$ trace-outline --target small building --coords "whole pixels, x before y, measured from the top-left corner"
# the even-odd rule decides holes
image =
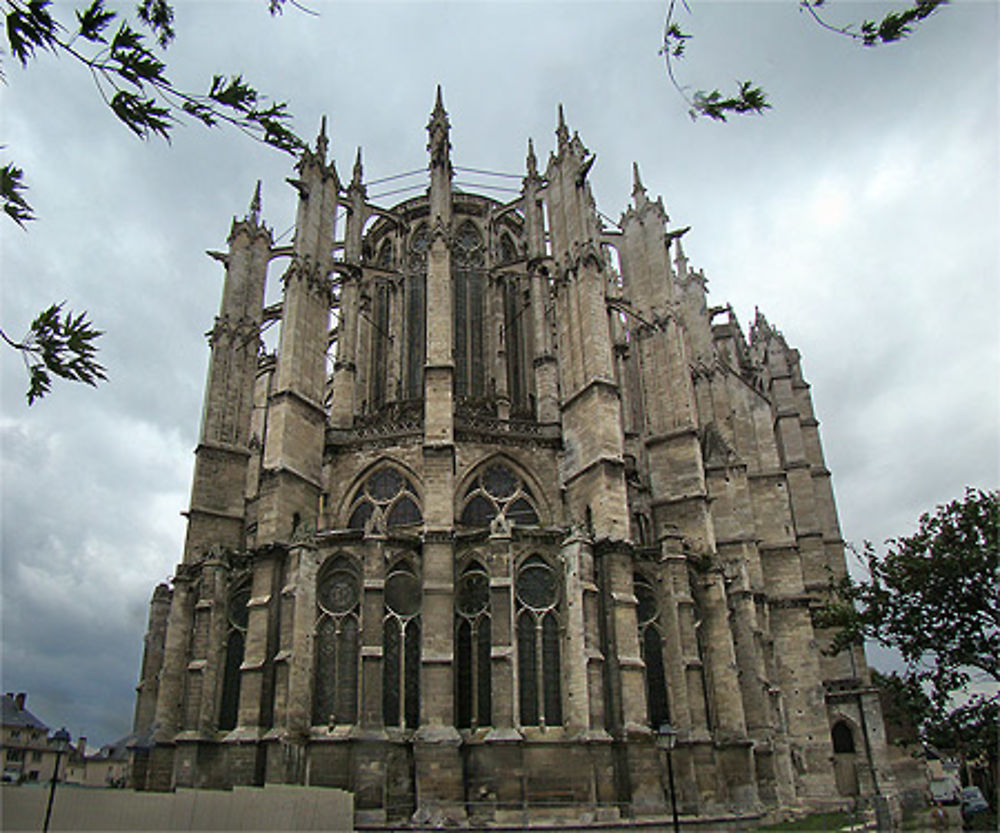
[[[52,778],[57,761],[58,740],[49,734],[49,727],[26,708],[26,693],[5,693],[2,698],[2,723],[0,727],[0,757],[3,763],[3,782],[27,782],[46,781]],[[63,755],[59,765],[59,777],[64,778],[67,756]]]

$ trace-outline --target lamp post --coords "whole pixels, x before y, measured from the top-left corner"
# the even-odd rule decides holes
[[[657,729],[657,747],[666,752],[667,767],[670,792],[674,833],[679,833],[679,824],[676,801],[675,785],[672,762],[672,752],[675,747],[677,738],[677,732],[669,722],[664,722]]]
[[[56,786],[61,756],[68,746],[71,736],[64,728],[62,728],[53,734],[53,739],[56,744],[56,756],[51,781],[45,817],[43,827],[43,833],[48,833]]]

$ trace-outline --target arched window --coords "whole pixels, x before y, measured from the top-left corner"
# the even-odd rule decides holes
[[[834,753],[855,753],[855,747],[853,734],[847,723],[842,720],[838,720],[833,726],[831,732],[831,737]]]
[[[634,580],[635,595],[637,599],[637,615],[641,656],[644,663],[649,725],[655,728],[670,721],[669,704],[664,661],[662,635],[659,629],[659,600],[652,585],[642,575],[635,575]]]
[[[361,583],[357,571],[347,558],[338,557],[325,564],[319,575],[316,594],[317,614],[315,633],[315,674],[312,723],[318,725],[353,724],[357,719],[358,657]]]
[[[420,581],[410,566],[401,561],[392,567],[384,585],[383,648],[383,721],[386,726],[404,726],[415,729],[419,724],[420,643],[421,639],[420,622],[421,592]]]
[[[426,284],[427,254],[430,244],[430,235],[427,227],[424,223],[414,233],[410,240],[408,262],[404,283],[405,299],[405,329],[402,361],[403,371],[403,399],[419,399],[423,397],[423,371],[426,349]]]
[[[485,313],[485,248],[481,234],[472,221],[464,220],[456,231],[452,251],[452,272],[454,288],[454,332],[455,392],[458,397],[475,399],[484,397],[486,390],[485,334],[483,325]]]
[[[393,528],[422,524],[422,516],[416,491],[411,482],[395,468],[386,466],[373,473],[357,491],[352,502],[347,528],[363,530],[369,528],[381,531]]]
[[[503,282],[504,302],[504,346],[507,364],[508,384],[508,393],[513,414],[522,417],[531,417],[529,398],[529,386],[526,359],[529,351],[526,341],[527,328],[526,323],[531,317],[526,315],[526,302],[517,275],[506,275]]]
[[[499,248],[499,259],[501,263],[509,263],[518,259],[518,254],[516,246],[508,233],[505,232],[501,234]]]
[[[491,606],[489,576],[485,568],[477,562],[472,562],[463,571],[457,582],[455,593],[455,613],[457,669],[456,682],[456,725],[460,728],[475,728],[491,724]]]
[[[522,726],[553,726],[562,724],[561,671],[561,659],[559,625],[557,616],[561,585],[553,568],[539,556],[531,556],[520,567],[515,581],[519,719]]]
[[[531,526],[540,524],[534,504],[534,497],[526,482],[505,465],[495,463],[483,469],[466,491],[460,521],[462,525],[477,527],[488,526],[498,516],[502,516],[511,525]]]
[[[219,710],[218,728],[223,731],[233,730],[237,723],[241,677],[240,670],[244,656],[249,614],[248,604],[251,596],[251,584],[249,576],[237,581],[231,589],[227,607],[227,628],[225,662],[223,672],[222,694]]]
[[[391,288],[389,280],[381,279],[375,282],[373,288],[373,312],[370,323],[372,328],[372,338],[371,401],[373,409],[380,409],[389,398],[388,383],[388,364],[390,345],[390,316]]]
[[[392,269],[394,259],[392,242],[390,238],[385,238],[380,246],[377,258],[377,267],[388,270]]]

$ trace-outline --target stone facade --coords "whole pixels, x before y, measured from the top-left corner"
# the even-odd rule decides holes
[[[771,808],[830,807],[852,794],[886,790],[883,726],[862,653],[828,657],[810,616],[829,580],[846,569],[836,509],[800,355],[759,313],[746,337],[729,306],[707,306],[705,276],[690,268],[661,200],[650,200],[635,168],[633,200],[617,224],[601,221],[586,178],[594,159],[559,113],[555,148],[542,172],[530,143],[519,196],[505,203],[455,187],[448,121],[439,93],[428,127],[430,184],[425,193],[386,208],[369,202],[359,153],[347,184],[327,157],[325,128],[297,165],[298,214],[293,245],[278,246],[260,216],[260,190],[229,236],[221,310],[210,333],[211,359],[183,560],[171,584],[154,595],[136,713],[136,735],[152,732],[137,781],[148,789],[284,783],[335,786],[353,791],[358,818],[473,821],[542,814],[554,807],[602,819],[668,812],[669,792],[656,729],[667,722],[678,732],[672,760],[681,814],[749,818]],[[264,307],[264,288],[273,261],[286,261],[281,304]],[[281,337],[274,355],[261,351],[260,328],[277,319]]]

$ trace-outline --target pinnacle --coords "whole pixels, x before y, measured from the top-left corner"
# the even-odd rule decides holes
[[[318,154],[325,158],[329,143],[327,136],[327,118],[324,114],[321,119],[321,126],[316,141],[316,149]]]
[[[645,188],[642,182],[639,169],[638,163],[634,161],[633,164],[633,189],[632,193],[634,198],[638,198],[639,194],[645,194]]]
[[[252,220],[255,224],[259,224],[261,208],[261,181],[259,178],[256,183],[256,187],[250,203],[248,218]]]
[[[529,175],[537,175],[537,160],[534,149],[532,140],[529,136],[528,143],[528,147],[526,161],[526,165]]]
[[[362,151],[361,146],[358,146],[353,170],[352,185],[361,186],[363,174],[362,159]]]
[[[560,146],[564,145],[569,140],[569,134],[564,115],[563,105],[559,102],[558,109],[558,123],[556,131],[556,135]]]

